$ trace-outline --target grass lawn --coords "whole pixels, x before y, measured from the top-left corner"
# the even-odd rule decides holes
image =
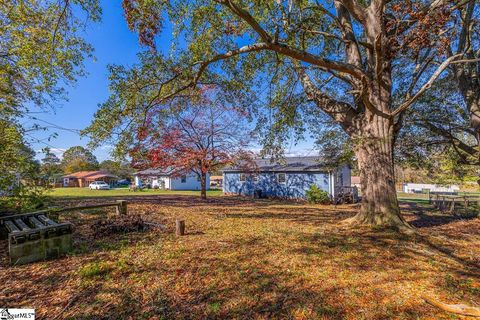
[[[428,204],[428,195],[426,194],[415,193],[411,193],[397,192],[397,196],[400,202],[411,202],[421,204]]]
[[[440,215],[429,207],[412,202],[402,202],[405,218],[418,229],[418,235],[406,236],[387,230],[353,229],[342,226],[341,221],[357,212],[356,206],[321,206],[261,199],[257,200],[234,197],[213,197],[203,202],[197,197],[167,194],[161,197],[129,197],[129,215],[138,214],[150,222],[165,224],[166,228],[133,233],[107,235],[97,232],[92,227],[98,220],[105,220],[107,211],[94,210],[81,214],[74,212],[63,218],[75,224],[75,251],[66,258],[22,266],[6,266],[6,241],[1,241],[2,263],[0,270],[0,306],[36,308],[39,319],[79,319],[460,319],[425,303],[420,296],[428,295],[449,303],[463,303],[478,307],[480,303],[480,220]],[[173,230],[176,217],[185,218],[187,235],[176,238]],[[96,198],[75,200],[75,204],[101,202]],[[60,204],[69,204],[67,199],[62,199]]]
[[[126,188],[119,188],[107,190],[91,190],[88,188],[54,188],[48,194],[55,198],[89,198],[108,197],[135,196],[158,195],[200,195],[200,191],[178,191],[151,189],[147,189],[140,191],[133,192]],[[222,190],[207,190],[207,196],[214,196],[223,195]]]
[[[416,193],[411,193],[397,192],[397,194],[399,201],[404,202],[411,202],[424,205],[428,204],[428,194]],[[476,197],[480,196],[480,193],[476,192],[458,192],[457,195],[478,196]]]

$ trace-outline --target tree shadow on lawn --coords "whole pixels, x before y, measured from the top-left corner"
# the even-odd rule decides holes
[[[337,273],[338,282],[326,284],[325,280],[306,277],[302,271],[288,270],[292,265],[271,264],[270,248],[264,243],[269,240],[261,236],[250,239],[238,238],[229,242],[222,252],[212,256],[212,252],[220,249],[202,246],[186,252],[184,258],[169,262],[162,261],[160,269],[150,271],[151,278],[145,279],[146,283],[155,283],[153,290],[147,286],[142,294],[134,286],[115,287],[104,285],[97,291],[97,295],[114,295],[114,301],[100,304],[96,296],[85,296],[69,314],[76,319],[108,318],[113,317],[120,319],[134,315],[138,318],[148,318],[155,315],[170,319],[254,319],[288,318],[309,319],[337,319],[361,317],[363,312],[367,312],[366,319],[389,319],[395,315],[407,318],[419,318],[432,310],[419,300],[417,305],[392,303],[394,294],[381,286],[387,284],[399,287],[398,282],[406,281],[411,282],[422,281],[426,276],[422,274],[423,269],[408,265],[415,257],[401,250],[401,245],[392,249],[392,237],[389,233],[361,234],[356,235],[360,240],[353,243],[342,234],[337,236],[302,234],[297,235],[309,250],[291,248],[289,255],[293,257],[300,255],[295,261],[306,265],[319,262],[310,262],[307,258],[323,247],[340,250],[346,253],[350,251],[367,252],[374,247],[380,251],[367,256],[361,261],[352,259],[343,264],[338,264],[338,273],[348,271],[359,275],[357,284],[342,283],[342,276]],[[409,266],[409,270],[401,270],[401,277],[391,277],[389,273],[402,264]],[[362,277],[362,272],[383,272],[383,276],[371,282],[368,276]],[[327,268],[327,260],[335,258],[331,251],[323,258],[316,268]],[[387,245],[391,254],[398,258],[383,257],[380,253]],[[98,305],[82,315],[81,305]],[[128,277],[124,275],[115,283],[127,283]],[[159,271],[169,279],[155,279]],[[368,269],[361,268],[367,262]]]
[[[340,319],[346,316],[342,303],[332,303],[332,296],[335,292],[334,288],[326,293],[319,290],[312,290],[309,284],[294,277],[283,268],[260,263],[267,251],[263,248],[260,237],[246,243],[241,239],[231,242],[225,251],[213,256],[210,247],[199,247],[185,253],[185,258],[163,261],[154,266],[148,266],[140,273],[147,276],[133,285],[132,279],[138,279],[139,272],[117,274],[114,282],[98,281],[92,285],[98,287],[92,295],[90,288],[80,288],[77,293],[78,298],[65,314],[66,318],[77,319],[147,319],[154,316],[166,319],[268,319],[275,318],[280,319],[293,318],[297,315],[305,315],[299,319]],[[251,246],[260,248],[260,251],[250,251]],[[106,302],[105,297],[114,297]],[[235,254],[223,255],[231,252]]]
[[[328,210],[323,210],[319,212],[319,209],[306,209],[302,208],[300,213],[296,212],[288,213],[288,210],[282,210],[287,212],[280,213],[273,211],[269,211],[247,210],[252,212],[238,213],[227,213],[222,217],[229,219],[247,219],[270,220],[274,219],[287,220],[293,222],[317,226],[324,226],[327,224],[337,223],[354,215],[354,212],[344,211],[333,212]]]
[[[400,205],[403,214],[411,225],[416,228],[427,228],[446,225],[457,222],[461,221],[465,221],[477,219],[479,217],[472,215],[456,215],[445,213],[440,212],[439,210],[428,204],[421,204],[409,202],[409,203],[402,202]]]
[[[270,251],[264,246],[266,239],[260,236],[250,240],[240,239],[233,240],[224,251],[232,253],[225,256],[220,251],[218,255],[212,255],[211,248],[201,247],[185,253],[186,258],[164,263],[158,270],[150,270],[150,278],[145,279],[146,288],[140,293],[141,282],[132,287],[127,285],[120,287],[113,284],[102,283],[94,295],[83,295],[68,314],[72,318],[79,319],[108,318],[125,319],[133,316],[137,318],[148,318],[154,315],[161,316],[166,319],[293,319],[341,319],[361,314],[356,303],[346,299],[354,289],[339,283],[326,285],[320,281],[311,282],[300,272],[288,270],[289,266],[264,262]],[[422,308],[413,310],[408,306],[386,306],[377,310],[372,306],[366,319],[387,319],[393,314],[411,315],[417,319]],[[380,305],[388,293],[376,289],[375,296]],[[123,274],[115,283],[128,283],[129,276]],[[111,302],[102,301],[99,297],[110,296],[116,297]],[[162,272],[168,279],[155,279],[157,272]],[[86,310],[81,306],[93,306]],[[149,285],[153,283],[157,284],[152,289]]]
[[[179,296],[175,291],[168,288],[160,288],[150,294],[147,299],[143,296],[126,289],[100,289],[101,294],[112,294],[116,296],[115,302],[111,303],[104,309],[101,305],[87,314],[82,314],[78,311],[71,313],[73,319],[128,319],[132,318],[145,319],[155,316],[163,319],[292,319],[296,312],[307,313],[306,319],[318,318],[327,319],[341,319],[345,317],[345,311],[339,306],[332,306],[324,302],[322,294],[295,286],[289,287],[282,287],[278,278],[265,272],[258,271],[252,276],[245,276],[242,283],[233,283],[229,285],[213,286],[205,288],[198,287],[187,289]],[[242,292],[245,283],[253,281],[261,284],[254,292]],[[83,304],[92,303],[87,299]],[[248,295],[248,299],[241,295]]]

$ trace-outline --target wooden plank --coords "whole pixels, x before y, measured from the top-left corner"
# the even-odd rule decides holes
[[[53,211],[52,209],[48,210],[42,210],[34,212],[27,213],[21,214],[17,214],[1,217],[0,216],[0,221],[11,220],[13,220],[19,218],[23,218],[40,214],[46,214]]]
[[[116,203],[108,203],[110,204],[106,204],[88,205],[76,207],[63,208],[55,211],[56,212],[64,212],[82,210],[93,209],[109,207],[115,207],[119,205]]]
[[[24,218],[43,214],[53,213],[57,213],[73,211],[82,210],[102,208],[109,207],[118,207],[120,203],[116,202],[115,203],[99,204],[91,205],[87,205],[75,207],[61,208],[49,209],[32,212],[31,213],[17,214],[8,216],[0,217],[0,221],[2,221],[20,218]],[[125,201],[123,200],[118,200],[121,201]]]

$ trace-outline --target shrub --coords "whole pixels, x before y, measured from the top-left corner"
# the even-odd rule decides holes
[[[315,185],[311,185],[310,189],[306,191],[307,200],[309,203],[320,204],[329,204],[330,202],[330,197],[327,191],[322,190]]]
[[[18,213],[32,211],[40,209],[50,204],[50,199],[47,194],[48,189],[44,187],[25,184],[19,184],[19,185],[9,189],[8,191],[3,194],[0,191],[0,213]]]

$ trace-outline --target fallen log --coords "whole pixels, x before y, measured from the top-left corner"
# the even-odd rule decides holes
[[[480,308],[476,307],[474,307],[462,304],[447,304],[427,296],[422,296],[422,300],[423,299],[428,303],[440,309],[451,313],[468,316],[476,317],[480,317]]]

